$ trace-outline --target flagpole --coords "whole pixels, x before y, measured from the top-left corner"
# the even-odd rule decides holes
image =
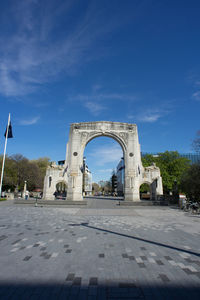
[[[5,144],[4,148],[4,152],[2,166],[1,175],[0,190],[0,197],[1,199],[2,185],[3,179],[4,169],[5,163],[5,159],[7,144],[8,133],[10,122],[10,112],[8,118],[8,123],[6,133]]]

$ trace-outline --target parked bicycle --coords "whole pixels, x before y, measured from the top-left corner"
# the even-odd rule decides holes
[[[187,201],[182,208],[183,210],[187,212],[198,213],[200,212],[200,206],[198,202]]]

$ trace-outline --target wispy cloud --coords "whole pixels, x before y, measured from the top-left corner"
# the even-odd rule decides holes
[[[190,72],[189,77],[188,75],[188,80],[190,84],[192,84],[194,92],[193,93],[191,97],[193,99],[197,101],[200,101],[200,78],[199,73],[195,72]]]
[[[84,103],[84,105],[90,112],[92,114],[95,116],[99,115],[102,111],[106,109],[106,107],[98,103],[87,101],[89,102]]]
[[[121,147],[118,145],[112,145],[114,146],[101,147],[96,149],[95,152],[96,153],[91,153],[90,156],[93,157],[98,158],[96,165],[99,166],[103,166],[109,163],[111,163],[115,162],[117,166],[117,164],[120,160],[123,155],[123,153]]]
[[[128,119],[141,122],[148,123],[153,123],[157,121],[163,117],[170,112],[168,111],[170,110],[158,108],[152,109],[154,108],[148,109],[143,108],[143,111],[136,114],[130,114],[126,117],[128,117]]]
[[[132,101],[136,101],[137,99],[138,98],[133,95],[126,94],[120,93],[96,93],[92,94],[79,94],[72,97],[71,98],[71,99],[80,101],[84,102],[85,101],[102,101],[107,100],[105,101],[113,100],[128,101],[126,100]]]
[[[143,122],[147,122],[151,123],[155,122],[159,119],[160,119],[162,115],[161,113],[150,111],[152,112],[145,112],[144,114],[140,115],[138,119],[139,119],[139,121]]]
[[[107,169],[99,169],[98,172],[101,173],[107,173],[111,174],[113,170],[114,169],[109,169],[111,168]]]
[[[4,16],[8,16],[13,30],[7,33],[8,23],[8,19],[3,17],[0,22],[1,31],[0,38],[0,93],[6,96],[19,96],[34,92],[37,89],[43,84],[52,80],[59,76],[63,72],[69,75],[75,74],[78,69],[84,64],[102,55],[99,47],[96,43],[99,37],[104,36],[104,38],[117,27],[120,22],[116,22],[114,15],[102,20],[103,8],[98,9],[99,1],[92,1],[87,5],[83,6],[82,12],[76,10],[77,1],[44,1],[23,0],[21,1],[14,1],[11,5],[7,5],[4,9]],[[76,16],[73,21],[72,15]]]
[[[40,117],[38,116],[30,119],[26,119],[20,120],[19,124],[25,126],[33,125],[37,123],[39,121]]]
[[[125,102],[130,101],[136,101],[137,99],[138,98],[133,95],[126,94],[120,93],[93,93],[89,94],[80,94],[69,97],[71,101],[77,101],[81,102],[81,104],[89,110],[89,112],[95,116],[99,115],[102,112],[108,109],[109,103],[114,100],[117,101],[121,101]]]
[[[99,84],[95,84],[94,86],[93,84],[92,90],[95,92],[101,89],[103,87]]]
[[[192,98],[198,101],[200,101],[200,91],[198,91],[192,94]]]

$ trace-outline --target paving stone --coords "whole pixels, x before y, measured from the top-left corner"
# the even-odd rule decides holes
[[[164,265],[164,263],[160,260],[156,260],[156,263],[159,265]]]
[[[135,260],[135,257],[133,256],[128,256],[129,260]]]
[[[104,258],[105,256],[105,254],[104,253],[100,253],[98,256],[101,258]]]
[[[159,274],[159,276],[164,283],[169,282],[170,281],[168,277],[166,276],[168,275],[163,274]]]
[[[75,277],[73,280],[73,285],[76,286],[80,286],[81,284],[81,282],[82,278],[80,277]]]
[[[122,253],[122,257],[124,258],[128,258],[128,254],[126,253]]]
[[[71,253],[72,251],[72,249],[68,249],[64,252],[67,253]]]
[[[91,277],[89,281],[89,285],[91,286],[91,285],[95,286],[98,285],[98,278],[96,277]]]
[[[67,276],[66,281],[73,281],[75,277],[75,273],[69,273]]]
[[[29,261],[30,260],[32,256],[27,256],[22,260],[25,261]]]

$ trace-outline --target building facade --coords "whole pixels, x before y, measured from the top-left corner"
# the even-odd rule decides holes
[[[83,195],[87,196],[91,196],[92,194],[92,174],[88,167],[86,163],[86,159],[84,156],[83,161]]]
[[[117,166],[116,170],[117,182],[117,192],[118,196],[124,196],[124,175],[125,171],[124,158],[122,157],[118,165]]]

